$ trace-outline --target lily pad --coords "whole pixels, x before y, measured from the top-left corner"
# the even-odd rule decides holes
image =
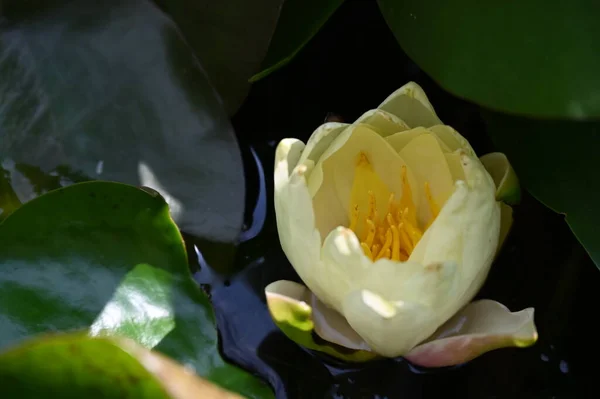
[[[201,62],[211,82],[218,92],[229,115],[233,115],[245,99],[250,86],[249,79],[260,70],[261,63],[265,56],[280,16],[280,11],[289,8],[288,3],[306,4],[306,1],[300,2],[293,0],[231,0],[225,1],[203,0],[155,0],[174,20]],[[291,21],[285,19],[285,10],[281,17],[286,21],[285,26]]]
[[[597,39],[600,35],[600,26],[597,22],[599,8],[597,3],[586,0],[575,0],[568,2],[551,2],[540,0],[491,4],[474,0],[458,0],[442,2],[431,0],[378,0],[382,12],[390,28],[403,49],[420,67],[443,87],[456,95],[495,110],[525,116],[567,118],[580,120],[598,118],[600,114],[600,80],[597,75],[600,65],[600,53],[597,49]]]
[[[555,211],[566,215],[566,220],[575,235],[585,248],[596,265],[600,268],[600,240],[597,233],[597,227],[600,223],[600,211],[598,207],[600,200],[600,185],[594,176],[598,176],[597,153],[600,123],[559,120],[545,120],[505,115],[495,112],[483,110],[482,116],[486,124],[486,129],[499,150],[507,154],[524,187],[541,202]]]
[[[251,398],[269,398],[273,395],[267,386],[246,372],[225,362],[219,353],[214,315],[208,299],[191,278],[182,237],[169,215],[168,206],[161,196],[125,184],[109,182],[85,182],[55,190],[29,201],[6,218],[0,225],[0,350],[31,336],[47,332],[90,328],[93,335],[125,335],[148,347],[153,347],[217,384]]]
[[[173,217],[183,231],[198,237],[220,242],[231,242],[237,238],[242,226],[245,190],[241,156],[229,121],[195,54],[168,16],[148,0],[113,0],[98,2],[56,0],[49,2],[31,1],[6,3],[0,26],[0,161],[17,197],[24,203],[45,190],[84,180],[106,180],[148,186],[160,192],[168,202]]]
[[[203,379],[198,377],[170,359],[155,352],[148,350],[132,341],[118,337],[108,338],[91,338],[82,333],[71,333],[45,336],[30,340],[16,347],[12,347],[0,355],[0,393],[3,397],[36,398],[42,397],[84,398],[165,398],[182,399],[202,397],[209,397],[215,399],[242,399],[237,395],[226,391]]]
[[[290,62],[296,55],[318,32],[331,16],[343,2],[343,0],[285,0],[283,4],[277,25],[266,56],[263,62],[262,71],[251,78],[252,83],[262,79]]]

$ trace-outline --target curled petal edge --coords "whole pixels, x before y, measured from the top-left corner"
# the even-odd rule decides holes
[[[527,347],[533,345],[538,340],[538,335],[534,321],[534,308],[529,308],[516,312],[510,312],[505,306],[498,302],[490,300],[481,300],[470,303],[443,325],[425,342],[412,349],[405,357],[411,363],[419,366],[432,368],[458,365],[469,361],[487,352],[497,349],[511,347]]]
[[[377,358],[378,354],[365,350],[348,348],[347,346],[364,347],[362,341],[354,331],[329,331],[331,337],[336,337],[341,340],[339,345],[334,342],[326,341],[321,335],[325,330],[334,328],[335,320],[331,324],[331,315],[326,314],[329,310],[315,297],[307,287],[291,281],[281,280],[269,284],[265,289],[267,304],[271,317],[276,325],[289,339],[306,348],[327,354],[336,358],[352,362],[364,362]],[[315,339],[315,335],[323,338],[323,342],[319,343]],[[320,325],[315,327],[315,321]]]

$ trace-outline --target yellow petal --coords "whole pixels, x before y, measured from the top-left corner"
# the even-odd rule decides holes
[[[422,127],[418,127],[413,129],[400,132],[394,134],[385,138],[388,143],[398,152],[399,152],[411,141],[415,138],[423,134],[432,134],[429,130]],[[451,152],[450,148],[442,141],[434,135],[438,141],[441,148],[444,153]]]
[[[405,160],[409,167],[413,172],[418,182],[416,186],[412,186],[414,191],[423,190],[426,182],[429,184],[434,201],[439,208],[441,208],[454,190],[453,178],[445,157],[436,138],[431,134],[421,134],[415,138],[400,151],[400,156]],[[418,219],[422,226],[426,225],[432,218],[431,212],[425,195],[421,195],[421,201],[416,203]]]

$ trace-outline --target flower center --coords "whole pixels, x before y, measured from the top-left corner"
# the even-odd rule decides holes
[[[418,225],[415,205],[413,201],[412,192],[407,176],[406,166],[402,166],[400,173],[402,196],[397,201],[394,193],[390,191],[382,180],[375,172],[365,153],[361,152],[357,160],[351,196],[351,202],[350,229],[354,231],[361,242],[361,246],[365,254],[373,261],[384,258],[400,261],[406,261],[427,228],[433,222],[440,211],[433,199],[428,182],[425,183],[424,190],[433,218],[422,230]],[[387,206],[382,209],[378,205],[387,196]]]

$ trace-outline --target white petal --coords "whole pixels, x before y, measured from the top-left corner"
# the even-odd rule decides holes
[[[395,133],[409,130],[408,125],[398,117],[383,110],[377,109],[373,109],[363,114],[354,124],[356,125],[360,123],[369,125],[373,130],[383,137],[386,137]]]
[[[327,306],[322,302],[313,294],[311,294],[311,304],[313,308],[313,319],[315,332],[323,339],[351,349],[371,351],[371,349],[368,345],[350,326],[344,317],[339,313],[333,309]]]
[[[310,137],[302,154],[298,162],[302,163],[309,159],[313,161],[316,164],[327,149],[338,136],[350,125],[344,123],[330,122],[321,125],[316,129]]]
[[[287,138],[280,141],[276,149],[275,157],[274,174],[275,190],[282,187],[287,184],[290,175],[295,166],[297,165],[305,146],[303,142],[299,140],[291,138]]]
[[[429,307],[413,302],[397,301],[393,303],[386,300],[374,293],[367,290],[358,290],[349,294],[345,299],[343,306],[345,315],[350,325],[359,335],[363,337],[370,347],[377,353],[387,357],[396,357],[406,353],[434,331],[437,325],[435,312]],[[393,314],[389,314],[389,309],[394,309]]]
[[[409,82],[386,98],[378,108],[395,115],[406,123],[411,127],[419,127],[417,126],[428,127],[437,125],[442,123],[436,114],[434,109],[422,88],[417,84],[413,82]]]
[[[443,142],[447,145],[451,152],[461,149],[465,151],[469,156],[475,157],[476,155],[470,144],[463,136],[450,126],[446,125],[437,125],[435,126],[431,126],[428,130],[436,134],[442,142]]]
[[[290,339],[305,347],[326,353],[341,359],[351,361],[368,361],[378,356],[370,350],[365,341],[354,331],[340,314],[328,308],[308,289],[303,285],[290,281],[281,280],[269,284],[265,289],[265,294],[269,311],[274,322]],[[352,351],[342,351],[333,345],[321,344],[314,341],[313,332],[323,339],[330,342],[354,350]]]
[[[443,262],[454,262],[458,265],[460,278],[459,289],[453,299],[437,310],[445,321],[472,298],[480,288],[487,275],[498,244],[500,225],[500,206],[495,200],[495,187],[493,181],[478,159],[463,154],[462,159],[466,181],[458,181],[454,192],[415,248],[409,259],[425,265],[436,264]]]
[[[308,169],[306,164],[296,165],[288,177],[288,171],[295,160],[300,158],[300,151],[305,145],[297,140],[287,139],[281,142],[277,148],[275,164],[275,185],[274,202],[276,214],[277,227],[281,246],[291,264],[305,283],[311,287],[317,284],[316,280],[317,275],[314,270],[318,265],[320,257],[321,237],[315,226],[315,220],[311,197],[308,190],[304,174]]]
[[[329,234],[323,245],[320,278],[330,283],[325,297],[319,296],[321,300],[343,314],[351,326],[376,352],[385,356],[396,356],[401,355],[434,332],[443,321],[439,320],[436,309],[453,298],[458,288],[459,275],[455,264],[447,262],[426,267],[414,262],[398,262],[387,259],[381,259],[374,263],[364,255],[357,238],[351,230],[340,226]]]
[[[385,137],[386,141],[398,152],[399,152],[411,141],[415,138],[423,134],[432,134],[432,132],[425,128],[421,127],[417,127],[412,129],[404,131],[399,132],[389,136]],[[451,152],[450,148],[436,135],[434,135],[438,141],[441,148],[444,153]]]

